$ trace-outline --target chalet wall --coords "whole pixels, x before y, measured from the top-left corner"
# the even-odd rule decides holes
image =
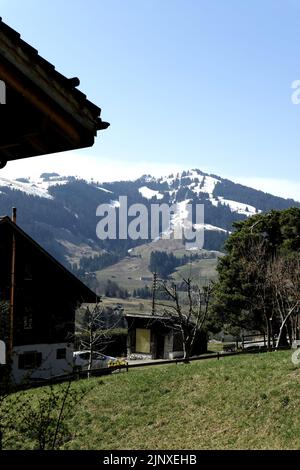
[[[13,378],[16,383],[32,379],[43,378],[50,378],[59,375],[71,373],[73,369],[73,344],[69,343],[57,343],[53,344],[37,344],[18,346],[13,348],[13,363],[12,372]],[[42,357],[41,366],[35,369],[19,369],[20,356],[27,352],[40,353]],[[66,357],[63,359],[57,359],[57,350],[61,350],[66,349]]]
[[[16,248],[14,322],[14,329],[13,342],[14,346],[38,344],[63,343],[73,340],[75,325],[75,311],[79,304],[84,300],[81,295],[87,300],[90,300],[84,290],[84,286],[65,270],[34,243],[24,235],[16,230],[15,232]],[[0,257],[1,261],[0,272],[0,303],[10,301],[12,236],[13,229],[11,223],[1,223],[0,230]],[[0,339],[5,339],[5,333],[4,328],[7,321],[0,317]]]

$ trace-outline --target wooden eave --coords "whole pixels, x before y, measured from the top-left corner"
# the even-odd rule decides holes
[[[89,101],[85,95],[76,88],[79,84],[79,78],[69,79],[56,71],[55,67],[39,55],[38,51],[22,40],[19,34],[4,23],[0,17],[0,79],[6,84],[6,104],[0,106],[0,161],[12,160],[88,147],[93,145],[98,130],[105,129],[110,125],[100,119],[101,109]]]

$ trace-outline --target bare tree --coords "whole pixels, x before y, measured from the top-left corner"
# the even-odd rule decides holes
[[[71,427],[70,419],[75,415],[77,406],[82,400],[96,385],[87,389],[84,385],[72,387],[70,378],[66,383],[57,385],[50,384],[39,389],[34,395],[33,401],[31,391],[25,390],[19,390],[15,387],[10,386],[5,390],[2,389],[0,396],[0,450],[13,448],[18,447],[25,448],[27,443],[37,449],[42,450],[56,450],[71,438],[73,431]]]
[[[119,320],[115,324],[108,328],[104,313],[104,306],[99,302],[91,306],[85,308],[83,321],[76,325],[77,331],[79,334],[81,347],[89,351],[88,374],[87,373],[89,379],[90,374],[93,364],[93,353],[104,349],[111,341],[111,331],[118,326]]]
[[[177,285],[173,282],[170,286],[166,281],[160,281],[160,289],[171,302],[170,304],[162,303],[156,303],[164,308],[164,315],[173,322],[174,327],[180,331],[183,345],[184,359],[188,363],[198,333],[202,330],[208,315],[209,304],[212,292],[212,281],[205,286],[201,287],[193,283],[191,278],[184,278],[183,283],[184,291],[180,292]]]
[[[249,310],[262,314],[266,327],[267,343],[269,352],[272,348],[271,342],[273,338],[273,303],[270,288],[270,273],[268,268],[270,263],[271,256],[268,249],[268,242],[263,236],[254,233],[253,236],[247,240],[247,244],[242,251],[241,263],[243,263],[245,273],[252,291],[253,295],[249,297]]]
[[[283,334],[286,330],[289,335],[291,344],[295,328],[292,321],[296,317],[299,312],[300,304],[300,257],[296,255],[288,257],[285,253],[275,253],[271,251],[268,242],[268,238],[263,234],[254,234],[251,238],[247,239],[247,243],[242,251],[241,262],[251,288],[253,295],[249,297],[249,309],[262,314],[265,320],[268,345],[268,349],[271,350],[271,341],[274,329],[279,330],[276,343],[272,346],[278,348],[283,338]]]
[[[282,337],[284,331],[289,331],[287,328],[292,318],[299,314],[300,304],[300,256],[287,257],[282,255],[278,255],[273,258],[268,267],[268,275],[269,287],[273,294],[274,302],[274,307],[280,320],[280,325],[279,332],[276,343],[276,348],[279,347]],[[290,336],[290,344],[292,341],[292,333]]]
[[[88,392],[82,387],[72,387],[71,379],[64,384],[56,385],[50,385],[42,388],[37,395],[37,400],[32,403],[31,395],[25,392],[21,401],[22,405],[20,417],[17,424],[16,433],[35,442],[36,447],[40,450],[56,450],[71,438],[72,432],[69,421],[72,416],[76,413],[76,407]]]

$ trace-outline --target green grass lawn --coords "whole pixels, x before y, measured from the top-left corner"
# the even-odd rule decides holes
[[[187,278],[190,277],[193,281],[198,283],[201,285],[206,285],[209,280],[217,280],[217,272],[216,270],[218,259],[215,258],[211,259],[194,260],[191,264],[187,264],[176,269],[172,276],[175,281],[179,281],[183,278]]]
[[[193,362],[189,364],[168,365],[133,369],[127,373],[123,371],[109,376],[76,382],[73,386],[91,389],[79,405],[76,414],[71,420],[72,438],[63,445],[67,449],[248,449],[300,449],[300,367],[292,365],[290,351],[245,355]],[[15,441],[12,447],[24,448],[33,446],[29,440]],[[43,389],[30,390],[33,401]]]

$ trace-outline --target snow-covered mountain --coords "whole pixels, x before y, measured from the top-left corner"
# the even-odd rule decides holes
[[[53,196],[47,190],[52,186],[63,184],[66,184],[75,179],[74,177],[62,177],[56,173],[48,173],[42,174],[39,178],[35,179],[29,178],[18,178],[15,180],[9,180],[2,177],[0,172],[0,187],[4,188],[6,187],[12,190],[24,192],[26,194],[32,196],[49,199],[53,199]],[[1,193],[5,193],[5,191]]]
[[[233,229],[234,222],[271,209],[283,209],[293,206],[300,207],[300,203],[278,197],[237,184],[217,176],[204,173],[199,168],[155,179],[150,175],[145,175],[134,181],[101,182],[92,179],[88,181],[72,176],[61,176],[56,173],[44,173],[38,179],[28,178],[21,178],[10,180],[0,177],[0,214],[10,214],[12,206],[16,206],[18,210],[18,224],[56,257],[66,264],[79,264],[82,258],[93,257],[102,253],[107,253],[121,257],[126,255],[131,248],[148,241],[146,240],[98,240],[96,233],[96,227],[99,220],[96,216],[96,210],[99,204],[106,203],[119,210],[119,196],[128,196],[128,206],[135,203],[142,203],[149,208],[152,203],[178,204],[178,211],[173,218],[173,222],[180,222],[184,217],[187,204],[204,204],[205,248],[209,250],[221,250],[225,240]],[[149,235],[151,228],[151,220],[149,226]]]

